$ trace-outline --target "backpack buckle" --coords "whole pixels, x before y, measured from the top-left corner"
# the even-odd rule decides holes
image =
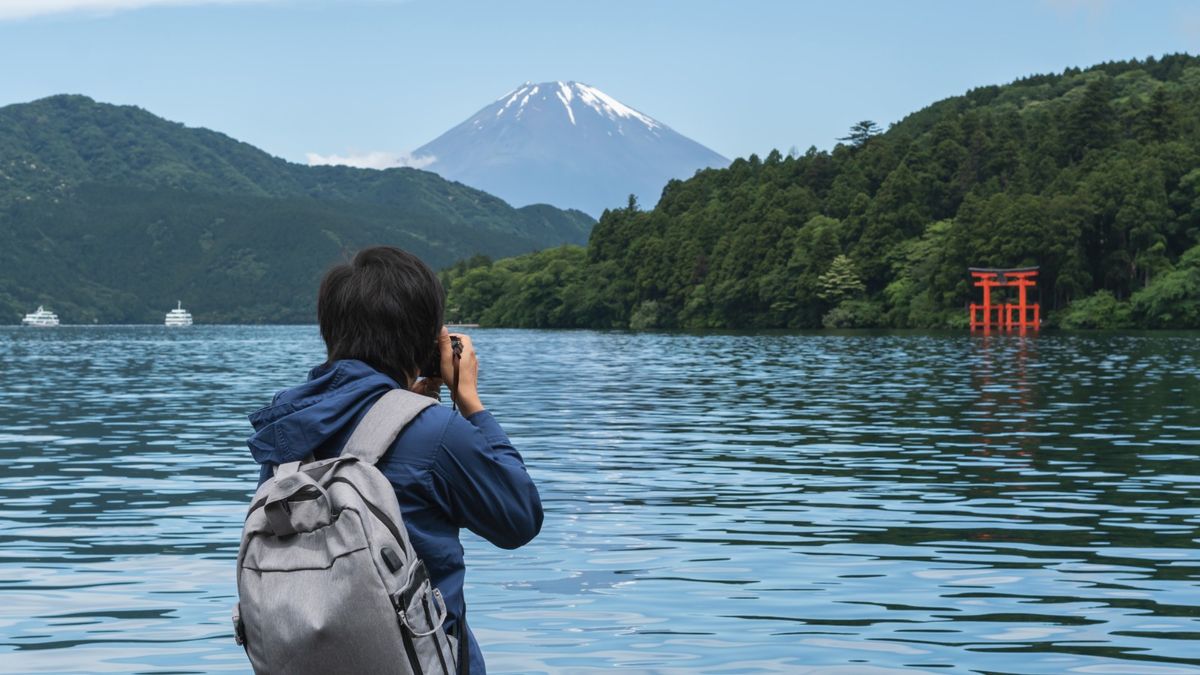
[[[448,615],[448,611],[440,590],[434,588],[431,593],[426,594],[421,602],[429,602],[432,597],[433,614],[428,630],[419,630],[410,624],[407,608],[401,608],[398,612],[402,625],[415,637],[427,637],[434,634],[441,629]]]
[[[240,617],[240,602],[239,605],[235,605],[231,619],[233,624],[235,641],[237,645],[245,647],[246,641],[246,636],[243,622]]]
[[[426,637],[435,633],[442,628],[448,616],[448,611],[440,590],[433,587],[423,562],[419,560],[410,568],[408,578],[399,590],[392,595],[392,600],[402,625],[413,637]],[[429,625],[426,629],[417,629],[421,622],[410,619],[409,610],[419,609],[423,610],[416,615],[424,614]]]

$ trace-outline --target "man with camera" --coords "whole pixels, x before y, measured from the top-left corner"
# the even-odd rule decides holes
[[[478,359],[469,335],[451,335],[443,325],[444,292],[434,272],[415,256],[394,247],[375,247],[360,251],[351,263],[334,266],[325,276],[319,289],[318,320],[327,351],[327,361],[311,370],[305,383],[277,393],[271,405],[250,415],[256,432],[247,442],[261,469],[260,484],[271,478],[276,467],[296,462],[319,462],[337,457],[369,410],[386,394],[400,388],[436,398],[443,384],[450,390],[454,407],[424,403],[375,465],[393,487],[410,543],[445,605],[445,633],[466,642],[470,673],[486,672],[480,649],[466,624],[463,588],[465,565],[459,530],[465,527],[499,547],[510,549],[526,544],[539,533],[544,516],[538,492],[520,456],[495,418],[484,406],[477,391]]]

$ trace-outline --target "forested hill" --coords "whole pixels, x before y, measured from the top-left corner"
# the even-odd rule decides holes
[[[512,255],[567,243],[583,243],[594,221],[584,213],[537,205],[516,209],[492,195],[413,169],[370,170],[293,164],[216,132],[167,121],[136,107],[102,104],[82,96],[58,96],[0,108],[0,323],[14,323],[41,303],[58,312],[65,323],[158,321],[180,298],[199,321],[268,322],[314,321],[315,288],[321,272],[345,253],[373,243],[403,245],[438,268],[474,254]]]
[[[964,325],[971,293],[968,266],[1041,266],[1040,299],[1053,324],[1071,327],[1107,326],[1200,327],[1200,58],[1173,55],[1024,78],[1006,85],[982,87],[915,112],[883,133],[870,123],[860,123],[832,151],[738,159],[728,169],[702,171],[690,180],[669,182],[656,209],[647,212],[631,206],[604,212],[585,250],[569,247],[492,263],[477,259],[459,265],[445,275],[458,318],[492,325],[661,328],[870,326],[925,327]]]

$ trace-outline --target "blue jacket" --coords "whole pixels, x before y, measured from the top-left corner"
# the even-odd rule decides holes
[[[445,598],[450,614],[446,629],[456,634],[463,609],[464,555],[458,532],[464,526],[499,547],[511,549],[524,545],[539,533],[544,516],[537,490],[526,470],[521,457],[488,410],[464,418],[446,406],[434,405],[423,411],[407,426],[377,465],[394,487],[411,543]],[[268,478],[276,465],[305,458],[310,452],[319,460],[337,455],[370,405],[398,383],[359,360],[344,360],[312,369],[307,383],[277,393],[271,405],[249,416],[256,433],[247,441],[252,455],[261,466],[260,483]],[[471,674],[486,673],[478,645],[469,630]]]

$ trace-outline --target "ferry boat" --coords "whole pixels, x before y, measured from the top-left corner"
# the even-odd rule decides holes
[[[193,325],[193,320],[192,316],[187,310],[183,309],[181,301],[178,301],[177,308],[169,311],[165,317],[164,325],[169,327],[176,326],[189,326]]]
[[[60,322],[58,316],[53,312],[45,310],[43,306],[39,306],[36,312],[32,313],[26,314],[22,321],[22,325],[38,327],[51,327],[58,326]]]

